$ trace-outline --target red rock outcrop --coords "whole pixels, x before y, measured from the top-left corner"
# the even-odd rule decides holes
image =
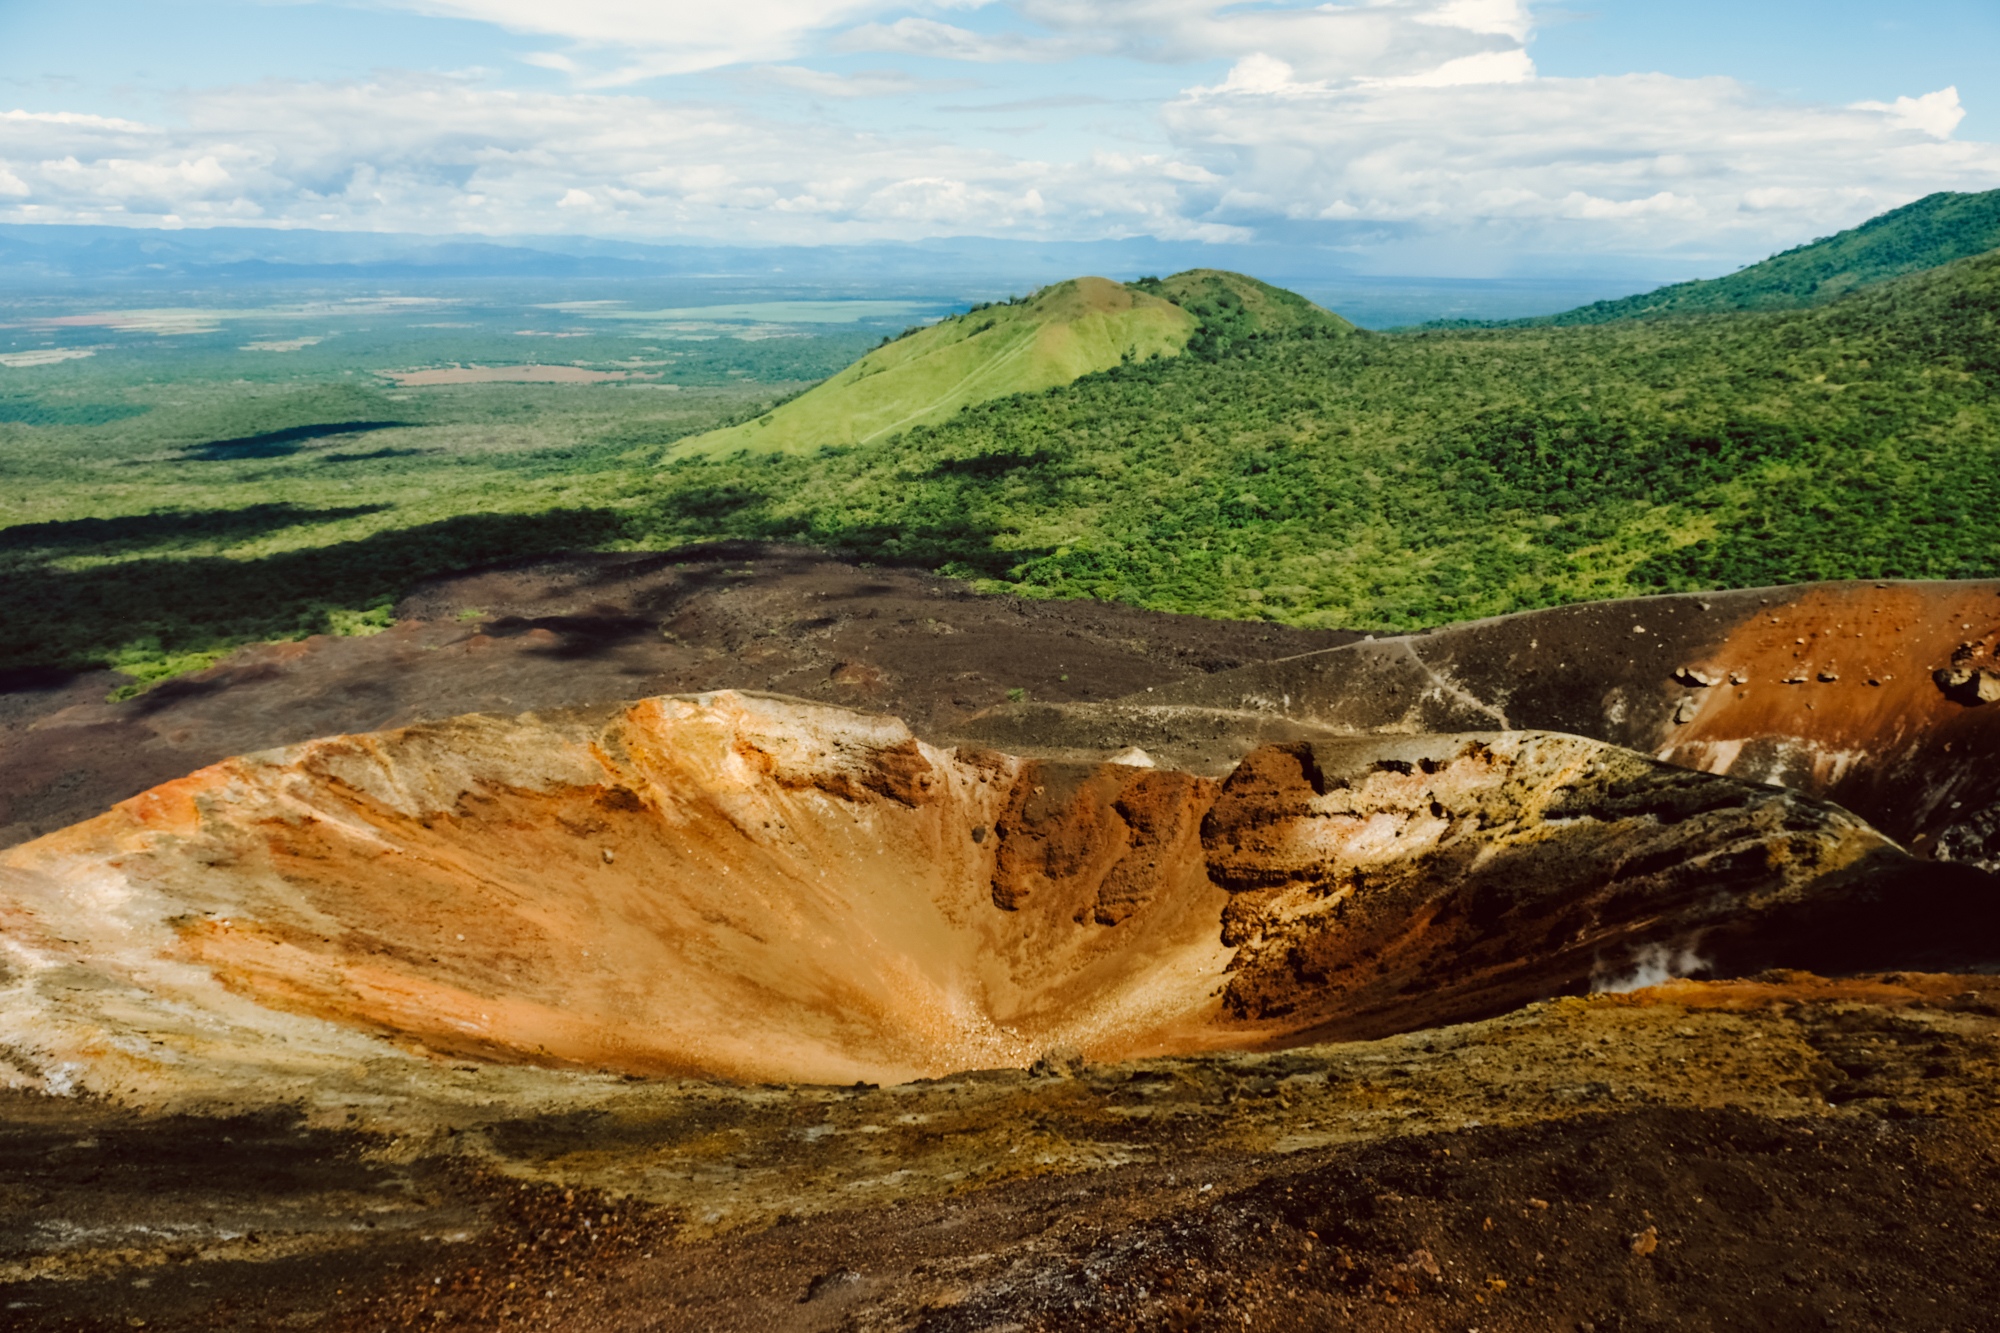
[[[1224,1004],[1240,1020],[1283,1019],[1294,1037],[1372,1037],[1507,1010],[1586,979],[1595,988],[1622,988],[1698,972],[1737,975],[1780,961],[1838,970],[1879,949],[1911,962],[1959,937],[1970,948],[2000,957],[2000,920],[1986,875],[1913,863],[1851,814],[1779,789],[1682,771],[1579,737],[1517,732],[1290,744],[1254,751],[1225,783],[1202,831],[1212,876],[1234,895],[1223,915],[1224,941],[1239,946]]]
[[[2000,868],[2000,705],[1981,700],[1979,682],[2000,670],[2000,582],[1834,583],[1581,604],[1357,643],[1227,672],[1127,699],[1128,706],[1196,706],[1352,733],[1541,729],[1587,736],[1703,771],[1782,785],[1837,802],[1920,854]],[[969,730],[996,745],[1013,740],[1002,715]],[[1938,680],[1939,671],[1964,675],[1958,684]]]

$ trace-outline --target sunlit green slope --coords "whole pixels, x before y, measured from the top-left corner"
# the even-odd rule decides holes
[[[1617,300],[1601,302],[1548,318],[1545,322],[1561,325],[1600,323],[1623,319],[1747,310],[1792,309],[1824,303],[1852,291],[2000,248],[2000,190],[1973,194],[1939,192],[1876,217],[1858,227],[1795,248],[1720,279],[1692,281]]]
[[[1983,577],[2000,574],[2000,251],[1876,285],[1812,309],[1600,324],[1343,336],[1323,326],[1244,339],[1212,359],[1196,353],[1121,366],[1053,391],[972,405],[948,419],[844,452],[680,463],[657,472],[646,493],[648,538],[659,545],[714,535],[803,541],[994,580],[989,586],[1035,595],[1093,596],[1173,611],[1396,630],[1592,598],[1817,579]]]
[[[884,345],[809,392],[752,421],[682,442],[670,452],[675,457],[811,452],[827,445],[865,445],[916,425],[940,422],[968,404],[1059,386],[1126,361],[1180,353],[1198,328],[1196,317],[1169,301],[1102,278],[1084,277],[1055,284],[1021,301],[975,309]]]

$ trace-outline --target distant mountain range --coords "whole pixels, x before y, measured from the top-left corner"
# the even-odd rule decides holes
[[[1196,269],[1236,269],[1309,291],[1342,310],[1356,300],[1371,327],[1399,322],[1396,302],[1384,304],[1377,288],[1429,284],[1431,309],[1467,308],[1463,296],[1482,285],[1477,280],[1399,279],[1356,274],[1338,252],[1287,246],[1220,245],[1139,238],[1091,242],[1023,242],[966,237],[883,244],[776,247],[653,244],[570,236],[485,238],[230,227],[168,230],[96,226],[0,224],[0,282],[22,288],[112,283],[445,282],[465,280],[682,280],[876,294],[897,290],[1016,293],[1092,272],[1118,277]],[[2000,189],[1978,194],[1936,193],[1843,232],[1794,248],[1724,277],[1683,282],[1529,319],[1439,320],[1432,326],[1491,327],[1525,323],[1571,325],[1722,311],[1800,308],[1882,281],[2000,247]],[[1545,287],[1559,300],[1606,290],[1606,280],[1512,279],[1488,285]],[[1470,311],[1533,308],[1536,297],[1509,290],[1505,300],[1470,302]],[[1404,319],[1423,316],[1421,299]]]

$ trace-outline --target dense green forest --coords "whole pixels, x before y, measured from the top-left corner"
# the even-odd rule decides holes
[[[1352,324],[1293,293],[1240,274],[1198,268],[1164,280],[1151,276],[1126,285],[1092,276],[1053,284],[1023,299],[981,305],[928,326],[907,329],[804,394],[749,422],[681,442],[677,455],[719,457],[743,452],[813,454],[830,445],[864,445],[923,424],[942,423],[970,405],[1054,388],[1129,361],[1191,353],[1212,358],[1239,340],[1270,332],[1352,332]]]
[[[727,537],[801,541],[953,573],[1025,595],[1111,598],[1167,610],[1387,631],[1602,596],[1829,578],[2000,576],[2000,252],[1877,284],[1811,309],[1367,335],[1331,318],[1252,319],[1203,278],[1169,292],[1203,323],[1184,354],[1121,364],[1060,387],[975,404],[949,419],[867,444],[795,455],[673,459],[677,440],[754,416],[803,383],[726,374],[671,394],[629,386],[487,385],[403,393],[359,376],[318,383],[196,379],[109,384],[88,362],[48,367],[0,425],[0,479],[10,502],[0,536],[0,669],[117,665],[142,682],[195,666],[246,640],[378,629],[413,583],[449,570],[565,549],[665,548]]]
[[[1684,282],[1621,299],[1598,302],[1561,314],[1511,323],[1570,325],[1595,324],[1628,319],[1730,311],[1794,309],[1820,304],[1865,287],[2000,248],[2000,190],[1974,194],[1938,192],[1881,215],[1853,229],[1794,248],[1721,278]]]
[[[635,529],[656,543],[727,534],[825,543],[976,576],[1016,592],[1114,598],[1160,609],[1376,629],[1403,628],[1593,597],[1841,577],[1962,577],[2000,572],[2000,254],[1882,285],[1818,310],[1536,329],[1337,336],[1318,330],[1243,340],[1214,355],[1128,365],[1045,394],[995,401],[870,448],[808,458],[672,464],[636,489]]]

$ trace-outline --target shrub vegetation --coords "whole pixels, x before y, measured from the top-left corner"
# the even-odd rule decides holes
[[[675,458],[677,440],[758,415],[797,383],[726,385],[678,394],[508,385],[399,395],[361,385],[109,384],[54,366],[50,391],[0,404],[0,480],[12,498],[0,536],[0,668],[116,666],[142,682],[192,667],[245,640],[378,629],[413,583],[449,570],[565,549],[662,548],[727,537],[800,541],[970,577],[991,591],[1121,600],[1161,610],[1390,631],[1598,597],[1818,579],[2000,576],[2000,252],[1877,283],[1807,309],[1368,335],[1264,285],[1192,275],[1135,285],[1175,302],[1201,323],[1185,355],[1129,360],[1059,387],[998,398],[869,443],[802,452]]]

